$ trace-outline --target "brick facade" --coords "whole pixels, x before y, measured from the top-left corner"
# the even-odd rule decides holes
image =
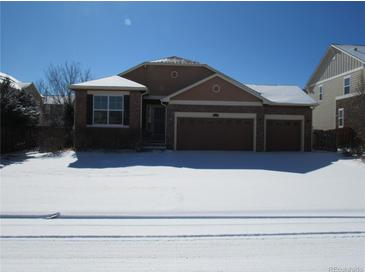
[[[304,115],[304,151],[311,151],[312,125],[312,109],[309,107],[296,107],[274,106],[220,106],[186,105],[172,105],[167,105],[166,136],[166,144],[169,149],[173,149],[174,145],[174,112],[205,112],[228,113],[254,113],[257,115],[256,136],[256,151],[264,151],[265,135],[265,130],[264,119],[265,115],[270,114],[293,115]]]
[[[75,149],[103,148],[101,149],[108,148],[112,149],[117,148],[134,148],[141,137],[141,91],[131,91],[130,94],[129,121],[129,128],[115,128],[93,127],[89,127],[87,124],[87,91],[83,90],[77,90],[75,93]]]
[[[361,95],[359,96],[355,96],[341,99],[336,101],[336,128],[338,128],[338,109],[343,108],[344,110],[344,127],[352,128],[355,131],[357,135],[362,141],[365,145],[365,95]]]

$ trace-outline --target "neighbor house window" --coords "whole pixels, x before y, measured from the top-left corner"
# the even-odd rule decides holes
[[[343,81],[344,87],[344,93],[345,95],[350,93],[350,80],[351,80],[350,76],[348,76],[344,78],[344,83]]]
[[[122,125],[123,125],[123,102],[124,96],[94,96],[93,123],[96,124]]]
[[[344,126],[344,110],[345,109],[342,108],[338,109],[338,126],[339,128],[343,128]]]
[[[323,98],[323,86],[319,86],[319,100],[321,101]]]

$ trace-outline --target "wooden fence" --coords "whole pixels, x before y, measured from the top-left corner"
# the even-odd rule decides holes
[[[355,134],[352,128],[338,128],[340,129],[326,130],[313,130],[313,140],[312,145],[313,149],[318,150],[337,151],[337,148],[346,147],[351,147],[355,145]]]
[[[38,127],[32,128],[24,127],[22,128],[1,128],[1,154],[6,153],[37,148],[38,148],[42,151],[54,151],[59,150],[66,147],[73,147],[73,132],[64,128],[44,127]]]

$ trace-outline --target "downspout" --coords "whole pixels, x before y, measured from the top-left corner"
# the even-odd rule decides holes
[[[143,96],[148,94],[148,88],[146,91],[141,94],[141,100],[140,107],[141,105],[140,114],[140,134],[139,138],[140,142],[142,142],[143,136],[142,131],[143,133],[143,120],[142,122],[143,118]]]
[[[165,132],[165,146],[167,145],[167,141],[166,143],[167,137],[167,103],[166,103],[162,101],[160,101],[160,103],[164,108],[165,106],[165,130],[164,128]]]

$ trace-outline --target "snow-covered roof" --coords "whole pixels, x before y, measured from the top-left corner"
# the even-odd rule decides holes
[[[266,99],[274,104],[283,105],[294,105],[313,106],[318,104],[313,98],[306,94],[303,90],[296,86],[269,85],[258,85],[246,84],[244,85],[258,92]]]
[[[129,90],[147,90],[146,86],[142,85],[138,83],[122,77],[118,76],[109,76],[111,77],[107,77],[76,84],[71,85],[72,90],[73,89],[97,89],[118,90],[122,89]]]
[[[2,82],[7,78],[9,79],[13,88],[18,89],[22,89],[22,85],[21,85],[22,83],[18,80],[15,78],[14,77],[2,72],[0,72],[0,82]]]
[[[335,44],[334,47],[339,49],[356,58],[360,61],[364,63],[365,63],[365,45],[339,45]]]
[[[200,64],[199,62],[195,61],[180,57],[176,56],[170,56],[172,57],[168,57],[160,59],[149,61],[149,63],[155,63],[172,64]]]
[[[22,82],[17,79],[14,77],[2,72],[0,72],[0,82],[1,82],[7,78],[9,79],[13,88],[18,89],[23,89],[28,87],[34,83],[28,82]]]
[[[57,95],[46,95],[48,96],[44,96],[42,97],[43,103],[44,104],[63,104],[64,102],[64,97]],[[71,95],[72,99],[74,96],[72,93]]]

